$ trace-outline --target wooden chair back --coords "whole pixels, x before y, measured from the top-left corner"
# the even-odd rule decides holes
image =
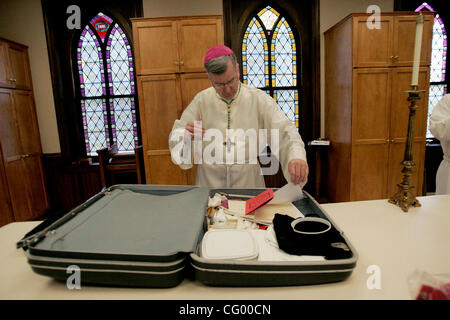
[[[115,144],[110,148],[106,148],[97,150],[101,183],[103,187],[108,187],[115,184],[122,183],[130,183],[145,184],[145,173],[142,146],[139,146],[134,149],[134,153],[119,153],[116,145]]]

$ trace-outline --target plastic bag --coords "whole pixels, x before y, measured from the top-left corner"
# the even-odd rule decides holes
[[[417,270],[409,276],[408,280],[408,284],[411,295],[413,299],[420,300],[450,300],[450,274],[443,274],[433,275],[421,270]]]

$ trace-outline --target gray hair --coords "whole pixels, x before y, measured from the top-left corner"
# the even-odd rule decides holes
[[[237,60],[236,56],[234,54],[230,55],[227,55],[212,59],[204,64],[207,73],[219,74],[223,74],[226,70],[228,65],[228,61],[231,60],[232,63],[235,70],[237,71]]]

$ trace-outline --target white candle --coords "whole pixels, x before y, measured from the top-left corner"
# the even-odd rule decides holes
[[[422,38],[424,19],[422,13],[419,13],[421,14],[417,16],[416,23],[416,33],[415,40],[414,53],[413,68],[411,86],[418,86],[418,79],[420,60]]]

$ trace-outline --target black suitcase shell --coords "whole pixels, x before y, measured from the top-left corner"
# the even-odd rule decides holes
[[[80,268],[82,284],[136,287],[174,287],[187,277],[195,279],[206,285],[223,286],[282,286],[319,284],[344,280],[349,277],[356,265],[358,256],[354,248],[343,233],[310,195],[304,191],[304,198],[293,203],[305,215],[312,214],[328,220],[341,234],[350,252],[350,258],[332,260],[304,262],[288,261],[279,262],[222,260],[211,260],[200,257],[199,251],[202,238],[207,229],[206,214],[208,198],[218,192],[248,195],[257,195],[265,189],[228,189],[212,190],[191,186],[133,185],[115,185],[104,190],[42,230],[20,240],[17,245],[25,250],[28,262],[34,272],[65,282],[70,275],[67,270],[74,265]]]

